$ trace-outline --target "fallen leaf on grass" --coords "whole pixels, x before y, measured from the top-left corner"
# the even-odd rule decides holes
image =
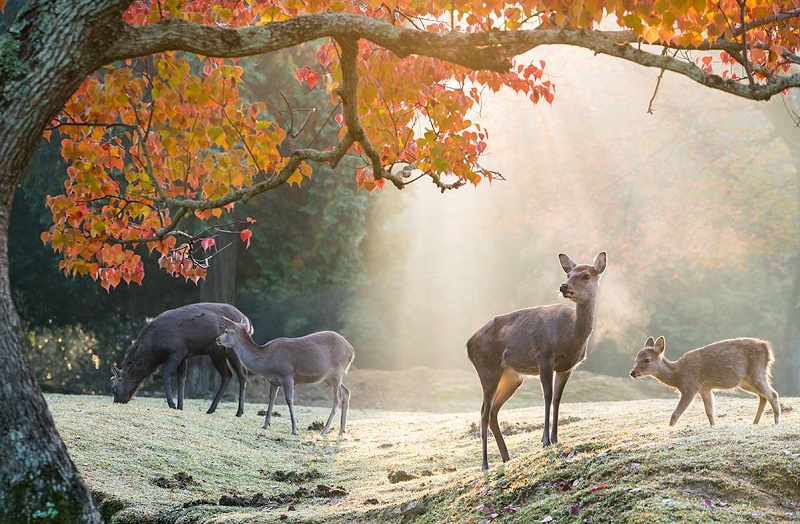
[[[600,484],[591,488],[590,490],[590,494],[598,491],[604,489],[605,489],[609,486],[605,483],[601,483],[603,484]]]
[[[711,499],[702,499],[700,503],[705,509],[711,510],[715,510],[717,507]]]

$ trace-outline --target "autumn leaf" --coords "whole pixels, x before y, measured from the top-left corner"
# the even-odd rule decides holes
[[[318,81],[318,74],[315,72],[311,72],[307,74],[305,79],[307,84],[310,88],[314,88]]]
[[[250,247],[250,239],[252,236],[252,231],[249,229],[243,229],[240,233],[240,240],[246,244],[246,249]]]
[[[210,249],[215,245],[215,239],[211,237],[206,237],[208,238],[201,239],[200,243],[202,248],[204,252],[209,250]]]
[[[701,506],[706,509],[709,510],[713,510],[717,509],[717,507],[711,499],[705,498],[700,501]]]

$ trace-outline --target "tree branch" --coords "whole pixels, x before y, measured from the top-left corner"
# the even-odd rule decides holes
[[[202,25],[178,19],[168,19],[152,25],[138,27],[125,25],[119,39],[106,51],[105,61],[136,57],[169,50],[183,50],[207,56],[236,57],[263,54],[325,37],[332,37],[341,43],[366,39],[391,51],[399,57],[416,55],[432,57],[471,69],[507,72],[511,64],[509,58],[543,45],[570,45],[615,57],[648,67],[663,69],[685,76],[705,86],[748,99],[765,100],[789,88],[800,86],[800,75],[775,75],[766,82],[749,85],[706,72],[695,65],[679,58],[655,54],[639,48],[637,35],[631,30],[608,31],[561,28],[543,28],[513,31],[492,31],[477,33],[439,33],[396,27],[388,23],[353,14],[324,13],[303,16],[255,27],[233,28]],[[705,51],[725,51],[731,54],[741,50],[741,42],[721,40],[687,48],[664,42],[654,42],[655,45],[678,49]],[[800,15],[792,10],[784,19]]]

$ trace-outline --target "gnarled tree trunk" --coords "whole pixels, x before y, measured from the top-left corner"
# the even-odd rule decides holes
[[[0,36],[0,190],[0,462],[0,522],[102,522],[91,496],[81,476],[68,455],[22,348],[19,321],[11,297],[8,270],[8,228],[14,191],[25,166],[40,140],[43,128],[66,102],[85,77],[101,65],[97,53],[109,46],[121,25],[121,14],[130,1],[112,0],[80,0],[46,1],[32,0],[5,33]]]

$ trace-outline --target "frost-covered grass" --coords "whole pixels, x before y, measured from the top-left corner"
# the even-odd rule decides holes
[[[559,448],[540,447],[542,406],[503,409],[500,416],[512,460],[504,466],[491,439],[489,473],[480,472],[480,441],[477,430],[478,410],[456,413],[426,413],[351,408],[347,435],[337,439],[338,419],[327,438],[305,428],[326,418],[329,407],[297,407],[300,436],[289,435],[288,411],[281,405],[270,429],[261,429],[263,404],[247,404],[244,418],[235,418],[235,403],[223,403],[216,414],[206,416],[207,400],[188,400],[185,411],[168,410],[162,398],[138,398],[127,405],[113,405],[108,397],[50,395],[46,398],[71,455],[91,487],[107,520],[116,523],[173,522],[255,523],[270,522],[490,522],[794,522],[800,520],[800,423],[796,397],[781,400],[788,407],[779,426],[772,426],[772,412],[768,408],[759,427],[751,424],[757,403],[754,397],[717,396],[717,427],[709,428],[699,399],[691,406],[674,429],[667,426],[677,398],[563,404]],[[265,503],[257,508],[226,505],[236,501]]]

